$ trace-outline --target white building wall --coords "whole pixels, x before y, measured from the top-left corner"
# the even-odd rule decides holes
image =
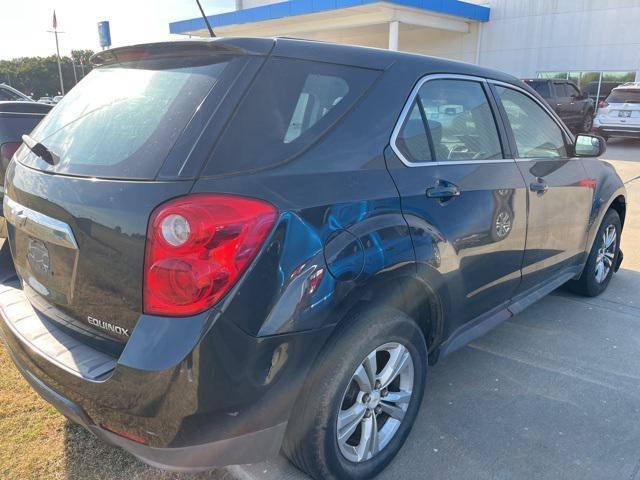
[[[519,77],[535,77],[539,72],[576,71],[635,71],[640,82],[640,0],[465,0],[471,3],[488,5],[491,9],[490,21],[480,24],[471,22],[469,33],[459,33],[427,28],[417,28],[400,24],[399,50],[444,57],[482,65],[504,71]],[[373,25],[366,27],[304,33],[297,36],[345,43],[386,48],[388,44],[388,25]],[[283,0],[238,0],[244,9],[278,2]],[[289,20],[295,22],[295,16]]]
[[[480,51],[480,64],[508,72],[520,77],[531,77],[542,71],[640,71],[640,0],[490,0],[491,19],[484,25]]]

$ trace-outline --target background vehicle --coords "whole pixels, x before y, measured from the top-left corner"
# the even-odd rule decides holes
[[[0,102],[5,101],[25,101],[32,102],[32,99],[27,96],[16,89],[3,83],[0,86]]]
[[[613,89],[623,84],[625,82],[603,81],[599,84],[598,82],[592,82],[588,83],[585,89],[585,92],[588,96],[594,103],[594,105],[599,105],[600,102],[606,99]],[[600,88],[598,92],[598,87]]]
[[[55,103],[52,97],[44,96],[45,97],[41,97],[36,101],[39,103],[54,105]]]
[[[577,291],[594,296],[605,289],[622,259],[618,246],[626,209],[624,185],[609,165],[594,158],[603,152],[604,142],[596,136],[573,136],[537,94],[514,77],[470,65],[403,53],[288,39],[224,39],[167,43],[113,49],[95,55],[96,68],[42,121],[14,156],[7,173],[4,206],[15,273],[0,289],[1,330],[16,364],[35,389],[72,420],[158,467],[194,470],[235,463],[255,463],[283,449],[294,463],[316,478],[370,479],[388,464],[406,440],[422,400],[428,367],[569,280]]]
[[[592,126],[595,102],[580,91],[580,90],[574,83],[567,80],[551,79],[525,79],[524,82],[538,92],[549,104],[570,129],[579,132],[590,132]]]
[[[594,121],[594,129],[606,139],[612,137],[625,137],[640,138],[640,83],[627,83],[613,89],[608,97],[600,104],[597,115]]]
[[[11,158],[22,142],[22,135],[30,132],[48,112],[52,107],[48,105],[39,104],[31,101],[27,102],[0,102],[0,202],[4,195],[4,188],[5,172]],[[4,217],[0,211],[0,238],[6,237]]]
[[[65,96],[60,95],[53,97],[53,99],[52,99],[55,104],[59,103],[64,97]]]

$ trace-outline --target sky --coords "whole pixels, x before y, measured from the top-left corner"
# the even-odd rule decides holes
[[[60,55],[68,55],[72,49],[85,49],[100,50],[97,28],[98,21],[109,20],[113,47],[131,44],[174,39],[180,39],[185,37],[169,34],[169,22],[197,17],[201,15],[194,0],[3,0],[0,17],[0,59],[4,60],[24,56],[46,56],[55,54],[55,42],[53,34],[47,33],[52,27],[53,12],[55,8],[58,24],[58,30],[66,32],[59,35]],[[207,16],[233,10],[235,5],[235,0],[200,0]]]

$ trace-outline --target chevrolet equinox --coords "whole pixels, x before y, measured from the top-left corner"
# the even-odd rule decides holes
[[[0,291],[1,331],[16,366],[41,395],[74,422],[156,467],[178,470],[203,470],[230,464],[259,462],[281,451],[314,479],[365,479],[376,475],[391,461],[406,440],[421,404],[429,367],[561,285],[592,297],[604,291],[622,259],[619,242],[626,212],[625,188],[612,166],[596,158],[606,149],[602,137],[572,134],[538,94],[516,78],[476,66],[410,54],[289,39],[236,38],[141,45],[103,51],[94,56],[95,70],[70,91],[23,142],[7,168],[3,209],[9,231]]]

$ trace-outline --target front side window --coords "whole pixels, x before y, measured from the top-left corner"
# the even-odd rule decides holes
[[[497,93],[508,118],[516,143],[518,151],[518,158],[543,158],[566,157],[567,153],[564,137],[561,129],[558,125],[539,104],[526,95],[511,88],[496,86]]]
[[[431,155],[435,161],[460,161],[502,159],[503,154],[496,124],[491,108],[481,83],[476,81],[451,79],[438,79],[428,81],[420,88],[411,111],[396,139],[396,146],[402,151],[410,153],[404,156],[410,161],[417,162],[429,160]],[[431,143],[431,149],[426,149],[427,142]]]

